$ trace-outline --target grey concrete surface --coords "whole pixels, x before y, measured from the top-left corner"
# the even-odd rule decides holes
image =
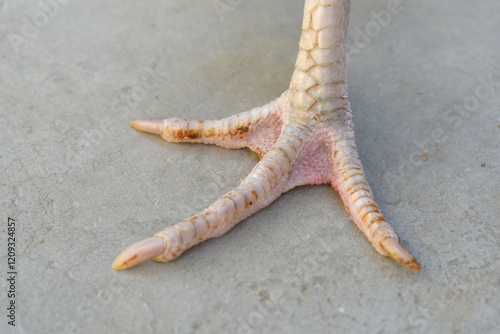
[[[237,184],[250,171],[258,158],[247,150],[227,150],[211,146],[164,143],[160,138],[132,131],[127,122],[139,118],[163,118],[179,116],[210,119],[222,117],[269,102],[287,88],[297,51],[303,4],[301,0],[225,1],[227,11],[218,14],[213,1],[65,0],[45,17],[38,1],[0,0],[0,125],[1,299],[0,333],[498,333],[500,329],[500,213],[500,45],[498,41],[500,1],[430,0],[417,1],[401,0],[402,12],[378,20],[370,13],[388,9],[389,0],[353,0],[349,38],[348,78],[359,152],[377,201],[407,247],[424,266],[417,274],[377,254],[349,218],[338,195],[327,185],[293,190],[222,237],[197,246],[172,263],[159,265],[151,260],[129,271],[114,272],[110,264],[123,248],[199,211]],[[17,279],[16,283],[17,327],[7,326],[7,217],[16,219]]]

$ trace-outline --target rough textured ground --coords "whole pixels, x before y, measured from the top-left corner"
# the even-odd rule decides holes
[[[1,308],[6,315],[6,226],[8,216],[17,220],[18,282],[18,326],[13,331],[2,314],[0,333],[99,333],[164,332],[174,333],[369,332],[493,333],[500,331],[500,204],[500,52],[498,41],[500,3],[489,1],[401,1],[403,10],[378,25],[372,13],[387,9],[389,1],[353,1],[349,36],[350,56],[348,78],[359,152],[379,205],[408,248],[424,265],[420,273],[412,272],[393,261],[378,255],[350,220],[338,195],[327,186],[303,187],[287,193],[269,207],[246,220],[227,235],[194,248],[172,263],[160,265],[151,261],[125,272],[113,272],[110,264],[122,248],[198,211],[235,186],[253,167],[257,156],[245,150],[231,151],[215,147],[164,143],[160,138],[133,131],[127,124],[131,119],[176,117],[219,118],[269,102],[287,88],[296,56],[303,5],[302,0],[228,2],[233,9],[219,15],[211,1],[68,1],[45,24],[38,1],[0,0],[0,210],[2,214],[1,261]],[[36,16],[41,28],[24,29],[29,35],[22,44],[10,43],[8,36],[22,35],[25,22]],[[366,27],[371,36],[359,37]]]

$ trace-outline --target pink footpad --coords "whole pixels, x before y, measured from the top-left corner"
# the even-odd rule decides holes
[[[299,51],[289,89],[280,97],[269,104],[219,120],[190,120],[182,118],[170,118],[163,121],[147,120],[138,120],[131,122],[131,126],[138,130],[160,135],[169,142],[184,142],[212,144],[227,148],[249,148],[258,154],[261,160],[239,185],[193,217],[168,227],[151,238],[132,245],[120,254],[112,266],[118,270],[129,268],[149,258],[162,262],[172,261],[188,249],[203,241],[223,235],[244,219],[270,204],[283,193],[299,185],[330,183],[339,193],[354,222],[379,254],[390,257],[412,270],[419,270],[421,266],[414,257],[401,245],[397,234],[381,213],[366,179],[356,148],[351,111],[347,95],[347,82],[345,72],[345,38],[347,30],[350,0],[306,0]]]

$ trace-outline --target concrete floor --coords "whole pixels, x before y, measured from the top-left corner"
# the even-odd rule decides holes
[[[45,17],[38,1],[0,0],[0,155],[1,269],[1,309],[6,313],[6,228],[8,216],[17,220],[17,327],[13,330],[2,315],[0,333],[498,333],[500,329],[500,175],[500,45],[498,41],[500,2],[483,0],[402,1],[402,11],[378,20],[370,13],[388,9],[390,0],[352,1],[348,75],[359,152],[377,201],[407,247],[424,265],[418,274],[377,254],[349,218],[338,195],[328,185],[295,189],[242,223],[225,236],[197,246],[169,265],[148,261],[130,271],[113,272],[111,262],[123,248],[201,210],[244,178],[256,162],[256,155],[246,150],[227,150],[211,146],[165,143],[161,138],[132,131],[127,122],[137,118],[163,118],[179,116],[210,119],[222,117],[269,102],[287,89],[297,51],[303,0],[226,1],[226,12],[218,12],[213,1],[198,0],[168,1],[63,1]]]

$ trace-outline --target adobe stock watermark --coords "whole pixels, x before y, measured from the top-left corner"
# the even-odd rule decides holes
[[[37,38],[41,29],[48,25],[51,19],[55,17],[60,11],[61,7],[66,5],[72,0],[40,0],[38,3],[40,9],[33,14],[31,18],[23,17],[22,19],[23,25],[20,30],[20,33],[16,33],[12,32],[7,35],[7,38],[16,54],[19,53],[21,45],[26,44],[31,40],[33,40]]]
[[[373,10],[370,13],[372,19],[365,24],[363,29],[357,26],[353,27],[352,29],[354,36],[353,44],[346,44],[346,61],[348,64],[352,60],[352,56],[360,53],[371,44],[373,38],[375,38],[381,33],[384,28],[388,27],[392,20],[393,15],[397,15],[403,13],[404,7],[401,0],[389,0],[386,9],[383,9],[377,12]]]
[[[158,69],[154,69],[150,67],[144,67],[141,74],[138,78],[138,82],[131,87],[125,92],[120,95],[120,101],[124,103],[120,104],[131,110],[136,110],[141,102],[145,100],[151,90],[156,86],[162,85],[168,77],[165,73],[161,73]]]
[[[312,248],[308,254],[299,265],[299,270],[294,272],[284,273],[282,280],[282,284],[289,286],[311,283],[319,275],[323,275],[322,270],[328,262],[335,252],[331,245],[327,241],[320,239]],[[264,324],[273,317],[280,316],[284,318],[286,315],[286,307],[288,300],[282,290],[278,288],[266,293],[267,303],[258,305],[254,310],[249,313],[247,317],[239,326],[237,332],[239,334],[258,333],[262,332]],[[345,218],[345,224],[352,223],[351,218]],[[337,311],[342,314],[346,311],[340,307]]]
[[[469,95],[464,97],[461,104],[455,104],[443,113],[443,118],[444,124],[435,128],[425,140],[421,141],[415,140],[414,143],[418,150],[411,152],[407,159],[403,158],[403,162],[400,166],[397,173],[400,177],[404,176],[405,172],[412,173],[424,163],[438,148],[440,144],[444,144],[449,138],[446,134],[450,131],[455,131],[459,129],[469,117],[479,110],[481,106],[486,104],[487,101],[497,96],[500,89],[500,64],[490,59],[484,59],[484,64],[489,73],[478,76],[476,85]]]
[[[83,300],[85,301],[77,307],[73,315],[78,320],[72,320],[66,323],[59,323],[58,326],[64,329],[58,333],[63,334],[78,334],[86,332],[83,326],[87,326],[93,323],[99,315],[101,315],[109,309],[110,304],[114,301],[117,296],[127,293],[126,289],[120,282],[113,278],[113,284],[109,284],[109,287],[105,289],[100,289],[94,294]]]
[[[234,11],[236,7],[238,7],[244,1],[242,0],[213,0],[212,4],[220,20],[223,21],[226,14]]]
[[[82,130],[72,143],[72,149],[66,150],[65,159],[65,164],[60,168],[71,169],[79,168],[85,164],[91,151],[102,143],[107,130],[106,129],[105,125],[97,120],[93,120],[92,124],[82,129]],[[107,156],[108,160],[111,156]]]

